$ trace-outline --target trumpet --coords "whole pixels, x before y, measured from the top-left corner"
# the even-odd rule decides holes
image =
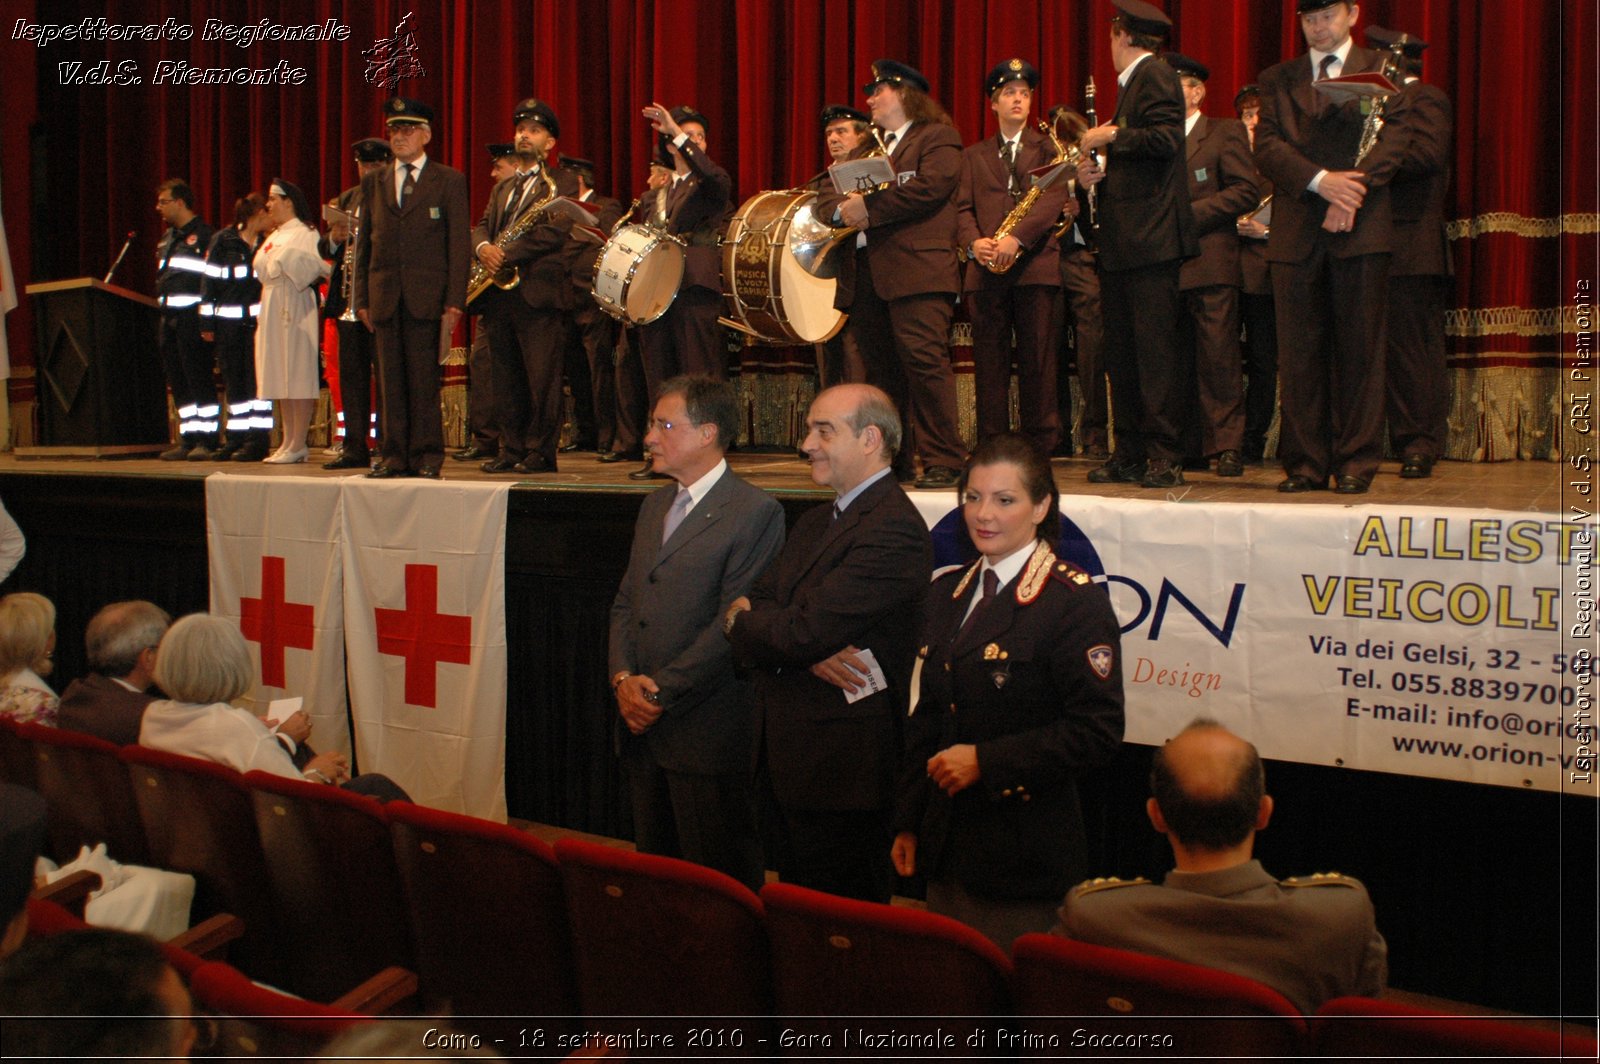
[[[802,268],[814,276],[827,278],[837,275],[837,265],[828,262],[831,252],[843,242],[856,236],[861,230],[854,226],[835,227],[816,217],[808,204],[795,214],[789,229],[788,244],[791,253]],[[860,158],[887,157],[890,153],[877,126],[870,126],[876,145]],[[896,182],[891,180],[856,190],[864,198],[894,186]]]
[[[351,212],[356,220],[346,238],[342,259],[341,295],[345,306],[338,320],[344,322],[355,322],[357,318],[353,304],[353,294],[355,267],[355,249],[360,230],[360,207],[356,206],[355,210]]]
[[[543,192],[497,235],[492,245],[503,250],[530,230],[558,195],[556,183],[550,176],[541,154],[538,177],[545,187]],[[491,270],[475,259],[469,279],[466,303],[470,304],[491,286],[507,291],[514,289],[522,282],[516,266],[504,265],[497,271]]]
[[[993,239],[998,241],[1011,234],[1033,208],[1042,194],[1061,172],[1055,172],[1044,181],[1035,183],[1007,214],[996,230]],[[1038,128],[1049,137],[1057,152],[1050,165],[1057,166],[1063,163],[1070,163],[1075,170],[1077,148],[1064,146],[1054,132],[1054,124],[1041,121]],[[992,259],[983,265],[993,273],[1004,274],[1018,261],[1014,258],[1002,266]]]

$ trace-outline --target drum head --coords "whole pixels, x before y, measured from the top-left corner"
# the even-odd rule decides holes
[[[652,245],[641,249],[631,282],[628,286],[625,298],[626,315],[631,322],[641,324],[653,321],[666,312],[678,292],[684,269],[684,252],[678,244],[665,240],[659,240]]]
[[[791,331],[803,342],[814,343],[827,341],[843,326],[845,314],[833,306],[838,283],[836,278],[817,277],[806,271],[784,245],[779,273],[784,318]]]

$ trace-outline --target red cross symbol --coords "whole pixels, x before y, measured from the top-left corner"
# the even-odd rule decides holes
[[[261,681],[266,687],[285,687],[285,647],[312,650],[315,638],[313,606],[306,604],[288,603],[285,593],[285,558],[264,555],[261,560],[261,598],[242,598],[240,604],[240,627],[246,638],[259,643],[261,647]]]
[[[439,662],[469,664],[471,660],[471,616],[443,615],[438,612],[438,567],[434,565],[409,565],[405,567],[406,609],[375,608],[378,649],[381,653],[405,658],[405,702],[412,706],[436,708],[436,668]]]

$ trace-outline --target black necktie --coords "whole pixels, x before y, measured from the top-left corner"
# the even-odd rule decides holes
[[[506,220],[515,219],[520,212],[523,198],[527,187],[531,181],[534,172],[530,171],[518,176],[515,185],[508,197],[508,204],[506,214]]]
[[[985,569],[983,573],[981,597],[968,613],[958,633],[958,637],[970,627],[975,619],[992,601],[998,595],[999,585],[998,574],[992,569]]]
[[[407,163],[402,165],[406,175],[402,187],[398,206],[404,207],[405,203],[414,192],[416,187],[415,172],[416,168],[413,164]]]
[[[1315,80],[1319,81],[1324,80],[1330,77],[1330,68],[1338,59],[1337,55],[1330,53],[1321,60],[1319,66],[1318,75]]]
[[[1009,140],[1004,141],[1001,155],[1008,173],[1008,190],[1014,198],[1020,195],[1020,182],[1017,170],[1017,142]]]
[[[884,141],[886,154],[891,154],[898,135],[894,132],[890,132],[885,137]]]

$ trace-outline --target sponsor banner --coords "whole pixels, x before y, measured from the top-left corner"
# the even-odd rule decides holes
[[[1212,717],[1253,740],[1267,758],[1595,796],[1593,579],[1595,524],[1535,513],[1383,506],[1190,504],[1153,506],[1143,501],[1067,495],[1059,555],[1081,567],[1106,588],[1121,624],[1128,741],[1159,744],[1197,716]],[[933,534],[940,567],[975,558],[950,494],[912,493]]]
[[[504,772],[507,665],[504,605],[504,546],[509,485],[402,481],[377,482],[351,477],[343,481],[342,531],[349,686],[361,768],[390,775],[420,804],[505,821]]]
[[[206,478],[206,513],[212,613],[235,620],[245,635],[256,664],[257,686],[250,695],[253,710],[264,716],[272,699],[299,696],[314,725],[309,742],[318,752],[351,751],[345,691],[344,608],[340,538],[340,481],[305,478],[272,478],[215,473]]]

